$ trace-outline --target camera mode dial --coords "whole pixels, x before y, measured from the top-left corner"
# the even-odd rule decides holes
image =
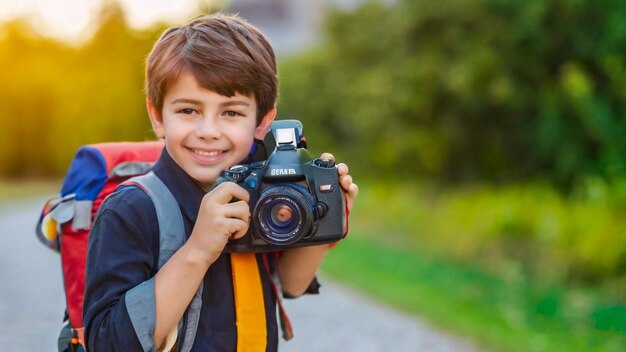
[[[226,169],[223,173],[223,177],[227,179],[236,183],[238,183],[242,181],[251,174],[251,172],[250,167],[243,165],[236,165],[227,170]]]
[[[335,161],[331,159],[327,159],[317,158],[313,161],[314,165],[315,165],[322,168],[333,168],[335,165]]]

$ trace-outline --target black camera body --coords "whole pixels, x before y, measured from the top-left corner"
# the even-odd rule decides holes
[[[252,219],[248,232],[239,239],[230,241],[225,248],[224,252],[264,252],[336,242],[345,237],[346,220],[344,195],[339,183],[338,173],[334,161],[314,158],[309,153],[304,142],[302,124],[296,120],[280,120],[274,122],[264,141],[267,149],[274,148],[267,160],[244,165],[237,165],[223,172],[214,185],[229,181],[237,183],[250,193],[249,203]]]

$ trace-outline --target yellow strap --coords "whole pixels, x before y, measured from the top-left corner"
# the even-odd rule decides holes
[[[266,318],[264,299],[259,269],[254,253],[231,253],[231,260],[236,314],[237,336],[237,352],[262,352],[266,350],[267,341]]]

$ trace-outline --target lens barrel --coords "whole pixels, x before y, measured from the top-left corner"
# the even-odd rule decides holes
[[[289,245],[309,235],[312,229],[317,222],[318,218],[314,202],[307,188],[301,185],[293,183],[279,183],[268,186],[262,193],[253,210],[253,222],[259,236],[268,243],[276,245]]]

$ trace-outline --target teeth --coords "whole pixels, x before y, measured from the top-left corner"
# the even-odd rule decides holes
[[[193,149],[192,152],[201,156],[207,156],[212,157],[217,156],[223,152],[219,151],[206,151]]]

